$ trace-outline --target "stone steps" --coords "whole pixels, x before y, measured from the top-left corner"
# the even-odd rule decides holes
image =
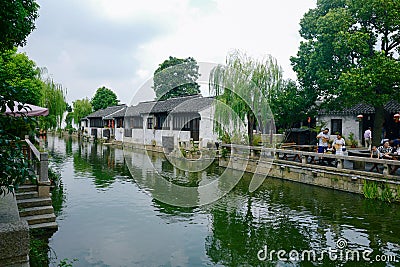
[[[17,192],[16,190],[17,195],[18,193],[29,192],[37,191],[37,185],[28,184],[24,184],[19,186]]]
[[[24,217],[21,217],[21,219],[23,219],[27,221],[29,226],[34,225],[48,223],[55,222],[56,218],[57,217],[53,214],[43,214],[39,215],[36,215]]]
[[[53,207],[49,205],[50,206],[42,206],[36,207],[24,208],[20,209],[19,213],[21,218],[24,217],[37,215],[50,214],[54,213],[54,211]]]
[[[48,229],[55,230],[59,228],[56,222],[56,217],[52,205],[52,201],[50,197],[44,198],[38,198],[38,187],[35,185],[25,183],[25,184],[20,186],[16,194],[17,204],[18,205],[20,218],[27,221],[30,229]]]
[[[51,198],[31,198],[27,199],[23,199],[17,200],[17,204],[20,209],[23,208],[27,208],[43,206],[50,206],[52,205],[52,201]]]
[[[29,191],[31,192],[26,191],[28,192],[20,192],[16,193],[16,198],[17,200],[28,199],[37,198],[38,196],[38,192],[34,191]]]
[[[58,229],[58,224],[55,222],[48,222],[50,223],[45,223],[29,225],[29,228],[32,229],[54,229],[54,230]]]

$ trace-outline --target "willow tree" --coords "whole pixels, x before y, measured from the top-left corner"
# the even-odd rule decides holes
[[[84,98],[84,99],[74,101],[73,104],[73,119],[75,124],[80,125],[80,123],[81,119],[90,114],[93,110],[92,104],[88,98]]]
[[[67,104],[65,100],[66,91],[61,84],[55,83],[53,79],[47,74],[47,69],[43,68],[40,72],[40,78],[42,81],[42,86],[41,95],[40,106],[48,108],[49,112],[49,116],[40,118],[40,125],[43,129],[56,128],[61,128],[62,119],[67,107]]]
[[[324,105],[324,110],[328,107],[339,108],[353,105],[362,101],[373,106],[375,110],[373,140],[379,143],[384,116],[384,105],[391,99],[400,100],[400,61],[399,57],[400,47],[400,1],[389,0],[385,1],[377,0],[318,0],[316,8],[310,10],[305,14],[300,23],[301,28],[300,33],[304,40],[301,44],[296,57],[291,59],[295,71],[301,84],[306,90],[314,91]]]
[[[247,136],[249,144],[253,144],[253,130],[257,128],[264,133],[269,129],[274,128],[273,117],[268,101],[271,97],[273,91],[279,90],[282,85],[282,71],[273,57],[269,56],[261,60],[254,59],[237,50],[227,55],[226,66],[218,65],[210,72],[209,85],[210,93],[216,96],[215,117],[214,129],[221,136],[227,128],[238,129],[243,122],[247,127]]]

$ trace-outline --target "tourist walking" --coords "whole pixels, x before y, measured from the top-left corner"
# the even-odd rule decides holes
[[[364,132],[365,146],[368,150],[371,150],[372,136],[371,127],[367,127],[369,128]]]

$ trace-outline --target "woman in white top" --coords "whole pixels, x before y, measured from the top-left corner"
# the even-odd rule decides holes
[[[336,151],[336,154],[339,155],[343,155],[343,151],[345,147],[345,141],[341,134],[339,134],[341,133],[337,134],[337,138],[333,141],[333,144],[332,144]]]

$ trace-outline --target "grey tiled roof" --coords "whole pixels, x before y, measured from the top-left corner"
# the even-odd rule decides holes
[[[375,108],[371,105],[363,103],[358,103],[360,104],[354,105],[353,107],[342,109],[344,110],[332,110],[330,111],[322,110],[318,113],[321,115],[348,115],[369,114],[374,114],[375,112]],[[387,112],[392,113],[396,113],[400,111],[400,105],[397,101],[393,100],[391,100],[385,104],[384,107]]]
[[[156,103],[156,101],[150,101],[148,102],[141,102],[137,105],[135,106],[131,106],[127,108],[125,116],[133,117],[136,116],[140,116],[140,114],[150,113],[152,109]]]
[[[103,117],[103,119],[111,119],[120,117],[124,117],[126,112],[127,107],[125,105],[123,108],[115,112]]]
[[[393,100],[390,100],[389,102],[385,104],[385,110],[390,113],[396,113],[400,112],[400,105],[397,101]]]
[[[115,106],[111,106],[104,109],[98,110],[87,116],[86,118],[103,118],[109,115],[113,114],[118,111],[126,107],[126,105],[119,105]]]
[[[181,103],[172,110],[172,113],[188,113],[199,112],[212,105],[214,101],[214,97],[202,97],[198,98],[193,98]]]
[[[198,112],[211,105],[214,98],[208,97],[203,97],[200,95],[193,95],[191,96],[179,97],[166,100],[162,101],[158,101],[140,102],[138,105],[129,107],[126,110],[125,116],[140,116],[140,114],[168,113],[172,112],[177,113],[181,113]]]
[[[167,100],[161,101],[157,101],[153,108],[152,107],[151,113],[158,113],[171,112],[174,108],[183,103],[190,100],[195,99],[201,98],[201,95],[193,95],[191,96],[182,97],[172,98]]]

